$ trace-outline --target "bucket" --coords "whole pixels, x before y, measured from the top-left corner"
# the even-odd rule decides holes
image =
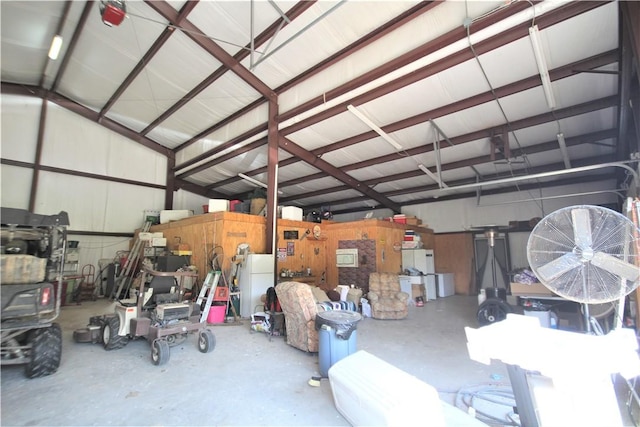
[[[220,323],[224,322],[225,313],[226,309],[226,305],[213,305],[212,303],[207,319],[207,323],[211,324]]]

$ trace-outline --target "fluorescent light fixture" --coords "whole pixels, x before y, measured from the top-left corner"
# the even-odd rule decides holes
[[[564,162],[565,168],[569,169],[572,167],[570,161],[564,136],[562,132],[561,132],[557,134],[557,138],[562,156]]]
[[[529,33],[538,69],[540,75],[545,96],[550,109],[554,109],[556,105],[548,69],[539,34],[538,26],[535,25],[529,28]]]
[[[253,178],[242,173],[238,173],[238,177],[239,177],[249,182],[266,189],[268,188],[268,185],[260,181]],[[278,194],[284,194],[280,191],[278,191]]]
[[[418,168],[427,175],[431,178],[437,183],[439,184],[440,188],[447,188],[448,186],[443,182],[423,164],[418,164]]]
[[[374,123],[367,117],[353,106],[351,104],[347,106],[348,110],[366,124],[379,135],[388,143],[394,147],[398,151],[403,150],[403,147],[390,136]]]
[[[58,57],[62,46],[63,40],[62,36],[58,35],[55,35],[52,40],[50,48],[48,53],[48,57],[52,60],[56,60]]]

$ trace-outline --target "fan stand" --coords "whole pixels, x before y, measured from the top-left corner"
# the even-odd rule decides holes
[[[499,290],[497,282],[497,273],[495,251],[495,240],[499,233],[498,229],[490,228],[485,230],[484,235],[488,240],[492,279],[494,294],[488,298],[478,307],[477,316],[478,323],[482,326],[504,320],[509,312],[510,314],[513,310],[511,306],[499,296]]]
[[[495,244],[495,239],[498,233],[495,229],[491,229],[484,232],[485,237],[487,237],[489,245],[489,249],[491,257],[491,261],[492,281],[494,288],[496,297],[498,295],[498,291],[496,271],[495,248],[494,250]]]

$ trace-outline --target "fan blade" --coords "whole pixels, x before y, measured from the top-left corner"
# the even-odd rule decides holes
[[[543,283],[551,282],[572,269],[579,267],[581,264],[581,258],[572,252],[569,252],[538,268],[536,272]]]
[[[611,273],[621,277],[631,282],[637,281],[640,276],[640,267],[634,265],[602,252],[597,252],[592,259],[591,262],[594,266],[601,268]]]
[[[589,212],[587,209],[578,208],[571,210],[572,223],[574,234],[574,239],[576,246],[582,249],[590,248],[592,244],[591,227]]]

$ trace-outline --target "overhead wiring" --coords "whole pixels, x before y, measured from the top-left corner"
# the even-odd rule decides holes
[[[468,45],[477,63],[493,97],[506,123],[507,131],[512,134],[518,148],[522,154],[521,155],[524,162],[526,173],[529,173],[529,168],[531,168],[530,162],[516,134],[511,127],[511,124],[503,107],[493,87],[475,49],[471,40],[471,34],[470,29],[472,21],[468,15],[468,0],[465,3],[465,5],[467,18],[465,20],[465,26]],[[535,199],[534,202],[540,210],[542,215],[544,216],[544,204],[542,200]],[[509,159],[505,159],[508,161],[508,165],[511,176],[515,176],[512,166]],[[525,190],[533,199],[534,197],[530,190]],[[517,183],[515,185],[518,191],[522,191]],[[540,196],[542,196],[542,189],[539,187]],[[529,4],[533,5],[529,0]],[[535,14],[533,18],[535,21]],[[536,181],[540,184],[539,180]]]

